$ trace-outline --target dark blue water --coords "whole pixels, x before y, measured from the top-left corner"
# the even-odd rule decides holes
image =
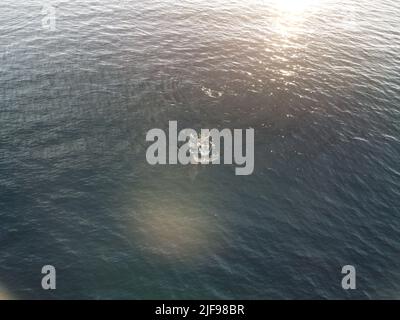
[[[178,298],[285,299],[296,298],[400,298],[400,5],[396,0],[246,1],[161,0],[153,1],[47,1],[56,8],[56,31],[43,29],[42,1],[2,0],[0,10],[0,298],[68,298],[109,299]],[[150,166],[146,161],[146,132],[153,128],[167,128],[169,120],[177,120],[179,128],[255,128],[255,172],[249,176],[235,176],[233,166]],[[41,267],[50,264],[57,268],[57,290],[47,292],[41,288]],[[343,265],[355,265],[357,272],[357,290],[344,291],[341,286]]]

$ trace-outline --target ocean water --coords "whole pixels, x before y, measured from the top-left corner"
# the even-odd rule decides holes
[[[0,298],[31,299],[343,299],[400,299],[400,3],[395,0],[281,0],[217,1],[195,0],[75,0],[43,1],[1,0],[0,11]],[[249,176],[235,176],[233,166],[168,165],[151,167],[146,161],[146,132],[153,128],[167,128],[169,120],[177,120],[179,128],[255,128],[255,172]],[[57,289],[48,291],[41,289],[42,265],[54,265],[57,271]],[[352,264],[357,269],[357,290],[343,290],[341,268]],[[42,24],[44,4],[55,6],[56,30],[46,30]]]

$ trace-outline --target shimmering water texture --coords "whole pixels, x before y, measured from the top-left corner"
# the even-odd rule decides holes
[[[400,148],[400,2],[393,0],[210,1],[200,0],[110,0],[50,1],[56,12],[54,32],[43,27],[42,1],[2,0],[0,6],[0,298],[174,299],[215,298],[249,299],[400,298],[400,168],[399,164]],[[232,165],[177,165],[151,166],[146,161],[146,132],[153,128],[167,129],[169,120],[177,120],[179,128],[255,129],[255,172],[250,176],[236,176]],[[41,290],[41,266],[50,264],[57,268],[57,290]],[[343,265],[355,265],[357,272],[357,289],[345,291],[341,286]]]

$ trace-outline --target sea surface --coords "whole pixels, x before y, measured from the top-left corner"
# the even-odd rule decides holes
[[[140,0],[1,0],[0,9],[0,298],[27,299],[342,299],[400,299],[400,2],[396,0],[248,0]],[[233,165],[149,165],[146,161],[146,132],[153,128],[167,128],[169,120],[177,120],[179,128],[255,129],[255,171],[250,176],[236,176]],[[57,290],[42,290],[42,266],[51,264],[56,268]],[[357,289],[343,290],[341,269],[352,264],[357,270]],[[55,31],[43,26],[43,5],[55,7]]]

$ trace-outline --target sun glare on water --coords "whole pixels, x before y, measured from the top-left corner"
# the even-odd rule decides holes
[[[313,25],[309,23],[309,18],[316,14],[321,9],[323,4],[326,0],[264,0],[268,9],[273,9],[274,17],[272,21],[272,30],[285,37],[293,36],[299,33],[310,33],[314,32]]]
[[[289,14],[300,14],[304,12],[313,8],[320,1],[316,0],[271,0],[272,3],[275,8],[280,11],[285,12]]]

